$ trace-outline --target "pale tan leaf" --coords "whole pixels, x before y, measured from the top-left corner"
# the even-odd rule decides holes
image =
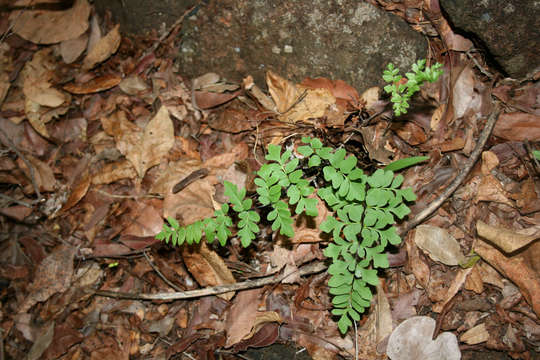
[[[34,0],[17,1],[14,5],[27,6],[30,8],[10,13],[10,19],[13,26],[12,31],[19,35],[25,39],[38,44],[52,44],[71,39],[77,38],[87,30],[88,26],[88,19],[90,12],[90,4],[85,0],[76,0],[71,8],[63,11],[43,10],[32,10],[30,6],[34,5]],[[44,2],[56,3],[55,0],[43,1]]]
[[[266,75],[266,80],[269,91],[279,113],[284,113],[289,110],[298,99],[301,94],[293,83],[283,78],[269,70]]]
[[[465,257],[462,252],[459,244],[453,236],[444,229],[430,225],[419,225],[415,231],[414,240],[417,246],[423,250],[428,256],[434,260],[450,266],[455,266],[461,263],[465,262]]]
[[[483,342],[487,341],[489,338],[489,334],[486,328],[485,323],[482,323],[470,329],[463,333],[460,337],[460,341],[465,343],[469,345],[474,345]]]
[[[119,30],[119,25],[116,25],[111,31],[97,42],[93,48],[91,48],[89,52],[83,61],[83,66],[81,67],[85,70],[89,70],[99,63],[103,62],[108,58],[114,53],[115,53],[119,46],[120,45],[121,37]]]

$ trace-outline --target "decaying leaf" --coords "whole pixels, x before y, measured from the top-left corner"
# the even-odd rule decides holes
[[[454,266],[464,262],[465,258],[456,239],[445,230],[436,226],[428,225],[421,225],[416,228],[414,240],[418,247],[422,249],[427,255],[435,261],[441,262],[447,265]]]
[[[436,325],[435,320],[429,317],[423,316],[417,316],[406,320],[396,327],[390,336],[387,349],[387,354],[391,360],[408,360],[429,359],[452,360],[459,360],[461,355],[456,336],[449,332],[444,332],[438,335],[436,339],[432,340]]]
[[[71,246],[63,245],[58,247],[46,258],[41,262],[36,270],[33,282],[29,285],[28,289],[30,293],[18,310],[20,314],[28,311],[35,304],[46,300],[56,293],[66,291],[71,284],[73,272],[73,261],[77,248]]]

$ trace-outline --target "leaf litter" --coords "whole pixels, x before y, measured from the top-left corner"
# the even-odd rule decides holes
[[[21,10],[6,14],[13,25],[0,44],[0,138],[3,156],[0,161],[2,232],[1,253],[2,305],[0,316],[3,337],[2,350],[11,358],[49,359],[146,358],[234,359],[245,350],[288,342],[306,350],[313,359],[361,358],[366,359],[402,359],[437,353],[436,358],[466,358],[468,349],[503,352],[514,358],[533,359],[540,345],[540,270],[538,263],[540,169],[530,153],[540,147],[538,127],[538,82],[495,78],[469,40],[453,32],[434,1],[426,5],[427,22],[420,15],[421,1],[376,3],[404,18],[418,31],[430,36],[434,59],[446,65],[442,80],[424,87],[407,114],[393,120],[388,100],[376,86],[361,93],[339,79],[316,78],[294,84],[283,74],[267,73],[267,92],[258,87],[248,75],[241,84],[229,84],[214,73],[189,81],[174,66],[180,20],[160,38],[128,39],[115,23],[100,23],[85,0],[61,11]],[[367,314],[357,323],[357,331],[341,337],[332,317],[322,250],[329,240],[317,229],[324,218],[294,217],[295,238],[289,239],[273,233],[268,225],[250,248],[244,249],[234,236],[225,249],[212,244],[178,250],[154,240],[167,215],[186,225],[212,214],[225,201],[223,180],[250,189],[268,143],[295,147],[300,136],[318,136],[327,143],[354,152],[367,172],[402,158],[427,155],[429,160],[404,171],[405,183],[419,196],[408,219],[431,209],[415,230],[401,224],[404,245],[393,254]],[[476,165],[460,180],[457,189],[432,208],[471,157],[487,120],[495,110],[494,100],[505,105]],[[142,296],[220,289],[219,295],[148,301]]]

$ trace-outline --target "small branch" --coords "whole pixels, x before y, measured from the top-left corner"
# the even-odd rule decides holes
[[[94,295],[117,298],[134,300],[167,301],[195,298],[204,296],[215,295],[233,291],[262,287],[266,285],[278,283],[298,271],[301,276],[314,274],[324,270],[328,267],[322,262],[315,262],[310,264],[306,265],[295,271],[277,276],[270,276],[254,280],[250,280],[228,285],[223,285],[194,290],[175,292],[148,294],[139,294],[102,290],[87,290],[87,292]]]
[[[399,233],[403,235],[420,223],[437,210],[450,196],[458,188],[468,175],[479,158],[487,141],[491,134],[501,111],[499,102],[497,102],[494,110],[490,115],[485,126],[480,135],[476,146],[467,162],[458,174],[446,189],[432,202],[423,210],[414,217],[410,222],[406,223]]]

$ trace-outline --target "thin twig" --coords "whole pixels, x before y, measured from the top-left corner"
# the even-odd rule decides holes
[[[180,292],[183,290],[167,279],[159,270],[155,265],[148,255],[146,251],[143,251],[144,256],[149,264],[152,268],[158,275],[161,279],[171,287],[177,291]]]
[[[204,296],[215,295],[233,291],[262,287],[266,285],[278,283],[298,271],[301,276],[314,274],[324,270],[328,267],[322,262],[315,262],[310,264],[306,265],[295,271],[277,276],[270,276],[254,280],[250,280],[228,285],[223,285],[194,290],[165,293],[156,293],[152,294],[146,293],[139,294],[102,290],[87,290],[89,293],[100,296],[136,300],[163,300],[168,301],[195,298]]]
[[[470,157],[458,174],[446,189],[440,194],[438,198],[433,201],[423,210],[414,217],[410,222],[406,223],[400,232],[400,235],[403,235],[420,223],[437,210],[461,184],[466,178],[476,162],[479,158],[487,141],[491,134],[501,111],[499,102],[496,102],[495,109],[490,115],[487,122],[478,139],[477,145],[471,154]]]
[[[34,207],[33,206],[31,203],[23,202],[25,201],[18,200],[9,196],[2,194],[0,194],[0,198],[8,201],[14,203],[30,208]]]

